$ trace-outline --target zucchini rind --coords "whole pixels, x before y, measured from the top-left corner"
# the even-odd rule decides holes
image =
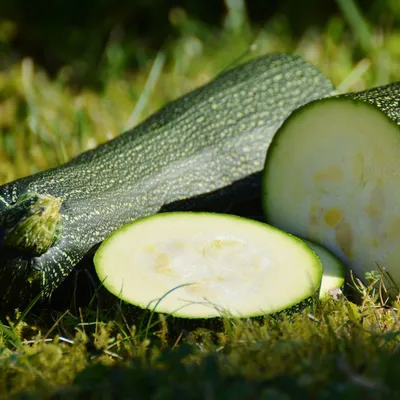
[[[93,258],[98,276],[108,290],[121,299],[143,309],[152,309],[157,304],[155,311],[183,318],[202,319],[224,316],[234,318],[255,317],[290,309],[297,310],[311,303],[319,291],[322,275],[321,261],[303,241],[266,224],[235,216],[222,214],[183,212],[158,214],[138,220],[119,229],[103,242]]]
[[[347,265],[352,268],[357,276],[365,281],[365,273],[382,267],[388,279],[398,287],[400,283],[400,93],[400,82],[361,92],[333,97],[310,103],[293,112],[277,132],[268,150],[263,177],[263,204],[267,222],[293,234],[318,242],[333,252]]]

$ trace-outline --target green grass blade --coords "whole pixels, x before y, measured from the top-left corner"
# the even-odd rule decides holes
[[[144,88],[135,107],[128,120],[126,124],[125,129],[126,130],[130,129],[137,124],[143,111],[148,103],[150,95],[157,83],[165,63],[166,57],[163,52],[159,52],[156,57],[154,61],[147,80]]]
[[[348,22],[354,33],[358,38],[360,45],[362,49],[365,53],[370,53],[373,49],[373,44],[372,35],[369,27],[360,10],[359,6],[357,5],[355,0],[336,0],[338,5],[342,12],[345,18]]]

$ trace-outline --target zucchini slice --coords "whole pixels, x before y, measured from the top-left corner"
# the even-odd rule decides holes
[[[365,282],[365,272],[376,270],[378,265],[389,274],[396,286],[400,284],[400,82],[357,93],[343,95],[312,102],[294,111],[277,132],[267,153],[262,185],[263,206],[268,223],[296,235],[318,242],[333,252]]]
[[[321,260],[323,269],[323,273],[320,290],[319,297],[321,300],[329,297],[336,289],[340,289],[343,287],[345,279],[345,274],[346,270],[344,265],[334,254],[324,247],[314,242],[304,239],[303,240],[316,254]]]
[[[266,224],[241,217],[223,214],[184,212],[171,212],[158,214],[137,220],[119,229],[104,241],[95,254],[94,261],[97,274],[107,289],[122,300],[144,309],[152,309],[160,298],[155,311],[185,318],[210,318],[224,315],[236,318],[259,316],[293,308],[293,311],[311,303],[319,291],[322,275],[322,265],[315,253],[301,240]]]

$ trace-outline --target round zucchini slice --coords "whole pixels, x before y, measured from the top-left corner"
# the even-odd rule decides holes
[[[345,274],[346,272],[344,264],[330,251],[324,247],[308,240],[303,239],[306,244],[312,249],[321,260],[323,269],[323,273],[319,297],[322,300],[328,298],[332,294],[338,289],[342,289],[345,279]]]
[[[315,253],[301,240],[266,224],[232,215],[195,212],[172,212],[158,214],[135,221],[116,231],[104,241],[95,254],[94,261],[98,276],[108,290],[121,299],[143,309],[153,309],[157,303],[155,311],[185,318],[209,318],[225,316],[236,318],[256,317],[289,309],[295,310],[311,303],[318,294],[322,276],[322,265]]]
[[[387,272],[386,277],[399,286],[400,280],[400,82],[362,92],[333,97],[309,103],[293,112],[277,132],[267,153],[262,185],[263,204],[267,222],[293,234],[318,242],[333,252],[365,282],[365,272],[376,270],[378,265]]]

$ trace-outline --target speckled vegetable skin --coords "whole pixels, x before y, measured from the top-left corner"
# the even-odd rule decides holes
[[[375,107],[388,116],[392,120],[400,126],[400,81],[359,92],[345,94],[337,97],[341,97],[356,101],[361,101],[369,104]]]
[[[12,205],[18,197],[28,192],[51,195],[62,200],[61,210],[63,229],[59,241],[44,254],[34,257],[3,247],[0,270],[0,307],[7,308],[14,302],[18,304],[40,292],[46,297],[57,287],[89,250],[118,228],[134,219],[155,213],[164,205],[224,187],[262,169],[267,148],[274,133],[292,110],[309,101],[330,95],[333,91],[331,83],[315,67],[296,55],[272,54],[254,60],[220,75],[212,82],[167,105],[136,128],[93,150],[86,152],[64,165],[5,185],[0,188],[0,212],[4,212],[6,203]]]

